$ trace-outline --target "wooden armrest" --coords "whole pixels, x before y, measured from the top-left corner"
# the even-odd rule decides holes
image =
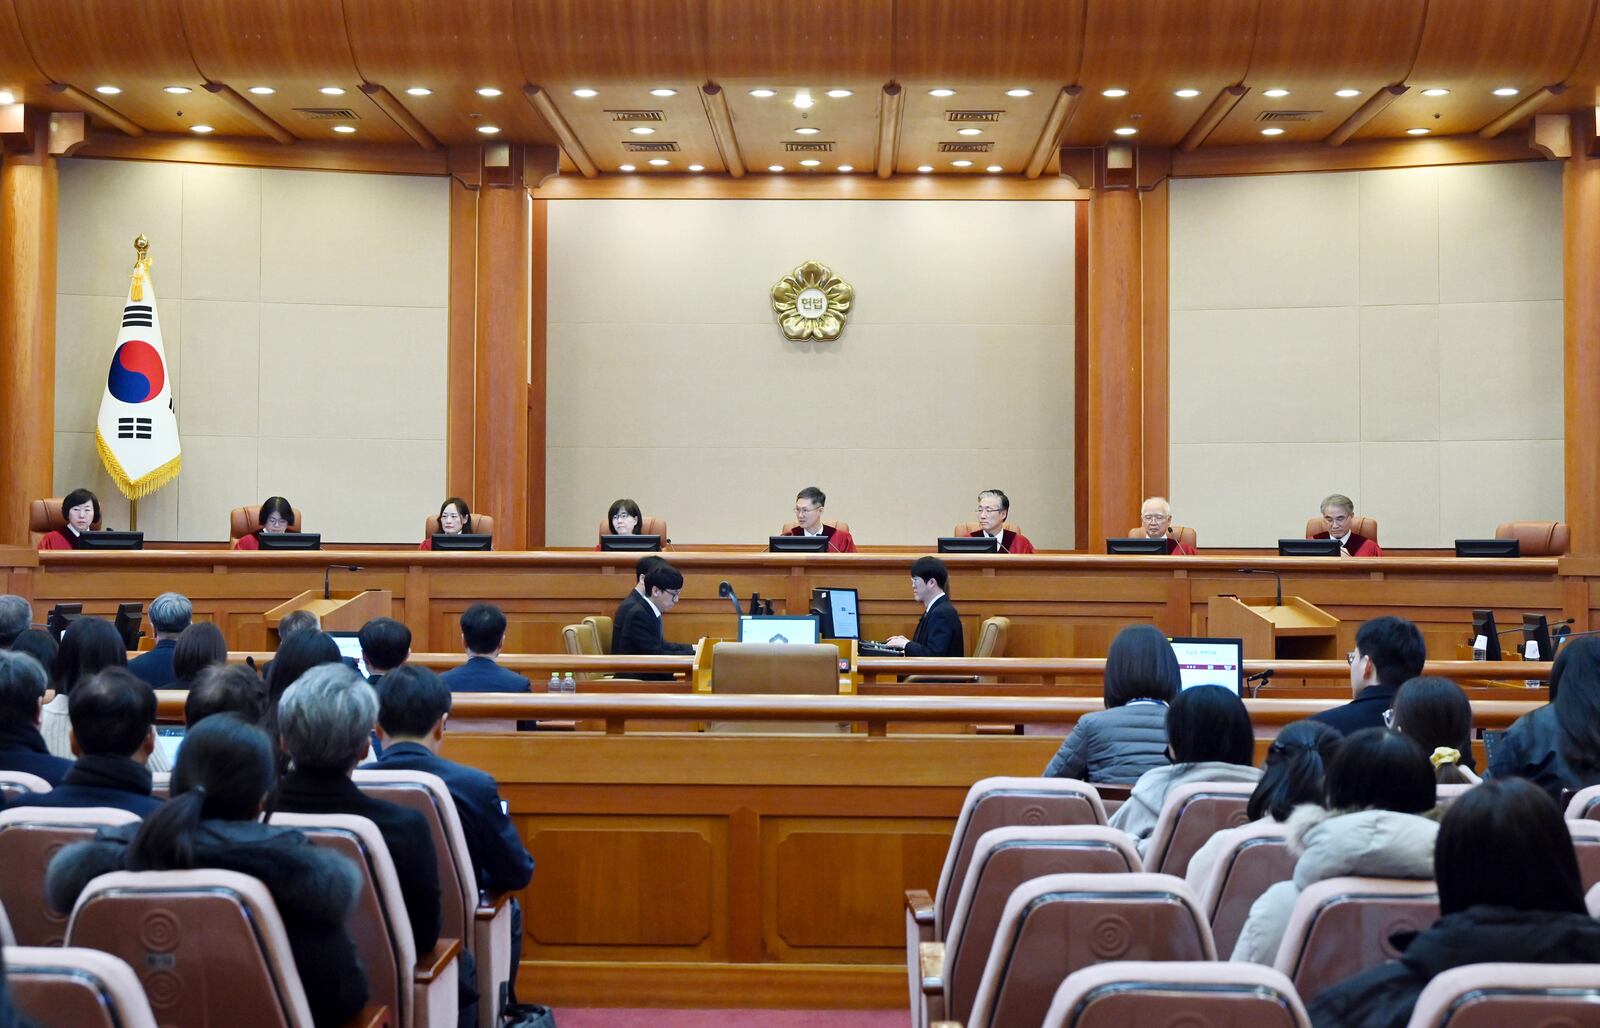
[[[485,897],[481,897],[475,912],[476,920],[491,920],[510,903],[515,894],[507,892],[506,893],[490,894]]]
[[[932,898],[926,890],[906,890],[905,897],[907,910],[917,924],[932,924],[934,919],[934,908]]]
[[[945,944],[941,942],[924,942],[919,944],[919,974],[922,990],[925,994],[940,993],[943,989],[943,973],[945,957]]]
[[[369,1004],[344,1024],[342,1028],[388,1028],[391,1023],[389,1008],[382,1004]]]
[[[442,974],[451,961],[457,957],[461,948],[461,940],[452,938],[440,938],[433,949],[425,954],[419,954],[414,972],[414,982],[424,984],[435,980]]]

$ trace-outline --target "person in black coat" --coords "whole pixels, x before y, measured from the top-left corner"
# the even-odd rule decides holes
[[[150,685],[124,668],[109,668],[80,683],[69,696],[70,739],[78,758],[59,785],[47,794],[24,796],[11,806],[66,808],[104,807],[126,810],[142,818],[159,810],[162,801],[152,796],[152,776],[145,764],[155,744],[156,695]]]
[[[649,609],[644,602],[646,595],[645,579],[649,572],[657,566],[667,562],[657,554],[646,554],[635,563],[636,585],[620,603],[613,616],[612,635],[612,650],[615,650],[615,640],[626,631],[626,623],[637,611]]]
[[[1515,776],[1532,780],[1558,802],[1564,790],[1578,790],[1600,782],[1600,754],[1593,749],[1600,741],[1600,635],[1575,638],[1562,646],[1550,671],[1549,703],[1519,718],[1496,744],[1489,761],[1488,776],[1497,778]]]
[[[934,557],[922,557],[913,563],[911,570],[912,587],[915,598],[925,607],[911,639],[899,634],[885,641],[888,646],[904,649],[906,657],[965,657],[963,631],[958,612],[948,598],[948,572],[944,561]]]
[[[695,648],[689,644],[667,641],[663,632],[663,618],[678,602],[685,581],[681,572],[664,561],[660,562],[647,572],[644,579],[644,594],[632,593],[623,602],[623,608],[633,604],[632,611],[613,623],[613,653],[620,655],[692,655]]]
[[[1477,785],[1451,803],[1438,832],[1434,863],[1442,917],[1423,932],[1395,934],[1390,940],[1403,950],[1402,957],[1354,976],[1312,997],[1308,1012],[1316,1028],[1405,1028],[1423,988],[1438,974],[1457,967],[1481,963],[1600,963],[1600,921],[1589,918],[1571,837],[1555,802],[1529,781],[1512,778]]]
[[[531,688],[528,678],[498,666],[496,662],[502,650],[508,620],[497,606],[486,603],[474,603],[461,615],[460,624],[468,659],[464,664],[447,671],[441,676],[453,692],[529,692]]]
[[[48,678],[44,668],[31,656],[20,651],[0,650],[0,770],[31,774],[43,779],[54,787],[59,785],[72,766],[72,761],[51,755],[39,729],[43,697],[47,688]]]
[[[339,854],[314,848],[301,832],[256,822],[266,798],[273,792],[276,761],[274,749],[264,732],[229,713],[209,717],[188,732],[172,782],[173,799],[143,822],[102,829],[93,841],[68,845],[52,859],[46,874],[46,897],[55,910],[68,913],[89,881],[107,872],[215,868],[254,876],[268,888],[280,914],[316,1026],[340,1026],[363,1008],[368,998],[368,985],[346,925],[362,883],[355,867]]]
[[[149,620],[154,632],[154,647],[129,661],[127,669],[156,688],[170,687],[176,679],[173,661],[178,636],[191,624],[193,612],[192,601],[177,592],[166,592],[156,597],[149,606]]]
[[[1365,728],[1386,728],[1383,713],[1392,707],[1400,685],[1422,674],[1426,658],[1425,640],[1414,624],[1402,618],[1383,616],[1364,623],[1355,636],[1355,648],[1349,656],[1352,702],[1314,714],[1313,718],[1334,728],[1347,737]]]

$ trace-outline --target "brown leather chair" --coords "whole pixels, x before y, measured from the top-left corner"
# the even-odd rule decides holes
[[[832,644],[722,643],[715,644],[712,653],[712,693],[772,695],[787,694],[835,695],[839,692],[839,650]]]
[[[1246,810],[1249,797],[1255,788],[1254,783],[1197,783],[1179,785],[1167,794],[1156,825],[1145,849],[1144,870],[1184,877],[1193,854],[1221,829],[1241,826],[1249,820]]]
[[[236,507],[230,513],[230,540],[236,540],[260,530],[261,526],[259,518],[260,504],[252,507]],[[292,532],[302,532],[301,512],[299,508],[292,508],[293,518],[288,530]]]
[[[1176,524],[1169,524],[1167,536],[1181,544],[1193,548],[1197,548],[1197,534],[1194,528]],[[1128,538],[1135,538],[1144,537],[1146,533],[1142,525],[1136,525],[1126,533]]]
[[[1357,515],[1353,520],[1350,526],[1350,531],[1378,543],[1378,524],[1375,518]],[[1318,534],[1327,531],[1326,523],[1320,515],[1309,518],[1306,525],[1305,538],[1313,538]]]
[[[51,791],[51,786],[48,781],[38,776],[22,772],[0,771],[0,808],[28,794],[41,794]]]
[[[642,518],[638,533],[642,535],[657,535],[661,537],[664,546],[669,537],[668,533],[667,522],[662,518],[647,515]],[[609,518],[603,517],[599,521],[598,535],[614,535]]]
[[[61,530],[66,527],[66,521],[61,509],[64,497],[52,497],[31,501],[29,511],[29,527],[32,545],[36,545],[41,537],[49,532]],[[96,519],[91,525],[91,530],[102,530],[102,519]]]
[[[51,909],[44,896],[45,870],[53,854],[68,843],[91,840],[99,828],[139,821],[131,812],[108,808],[12,807],[0,812],[0,869],[0,907],[6,909],[16,943],[27,946],[60,946],[68,935],[68,918]]]
[[[1042,1028],[1121,1028],[1128,1025],[1248,1025],[1252,1028],[1311,1028],[1308,1014],[1293,986],[1279,971],[1249,963],[1183,962],[1126,962],[1099,964],[1073,973],[1062,982],[1044,1019]]]
[[[585,617],[582,621],[594,629],[596,638],[602,654],[611,654],[613,631],[613,620],[612,616],[599,615]]]
[[[1499,524],[1496,529],[1495,539],[1516,539],[1519,543],[1519,554],[1525,557],[1564,556],[1570,551],[1570,531],[1567,523],[1548,521],[1514,521]]]
[[[1414,1028],[1500,1028],[1507,1025],[1574,1026],[1592,1024],[1595,1019],[1595,1000],[1600,991],[1600,968],[1593,964],[1529,964],[1499,963],[1466,965],[1436,974],[1419,995],[1409,1023]]]
[[[841,521],[834,521],[824,520],[822,525],[834,528],[839,531],[850,533],[849,523]],[[800,524],[796,521],[791,520],[785,523],[778,534],[786,535],[792,533]]]
[[[1296,902],[1273,966],[1291,979],[1303,1000],[1311,1001],[1327,987],[1400,956],[1389,940],[1395,933],[1425,929],[1439,918],[1437,887],[1433,881],[1351,876],[1327,879],[1304,888]]]
[[[957,522],[951,534],[958,537],[973,535],[981,530],[981,523],[976,521]],[[1025,535],[1017,525],[1008,520],[1002,524],[1002,531],[1010,531],[1018,534]]]
[[[1600,881],[1600,822],[1584,819],[1566,822],[1572,839],[1582,882],[1586,892],[1593,889]]]
[[[8,989],[12,1001],[24,1016],[38,1024],[70,1025],[74,1028],[156,1028],[156,1022],[144,989],[132,968],[120,957],[86,948],[34,947],[6,946],[4,956]]]
[[[585,655],[592,656],[601,655],[598,633],[593,625],[587,621],[563,626],[562,635],[565,652],[570,655]],[[589,681],[603,676],[591,672],[574,672],[575,681]]]
[[[1009,632],[1010,618],[997,616],[985,619],[979,626],[978,638],[971,656],[977,658],[1003,657]],[[904,679],[905,683],[924,684],[973,684],[981,681],[980,676],[958,676],[912,675]]]
[[[1245,826],[1219,856],[1204,879],[1196,880],[1190,875],[1189,880],[1199,894],[1202,910],[1209,920],[1219,956],[1225,959],[1232,953],[1255,901],[1273,885],[1292,876],[1297,858],[1289,849],[1287,828],[1284,823],[1265,818]]]
[[[494,519],[491,515],[474,512],[471,516],[471,533],[475,534],[494,535]],[[425,519],[424,538],[428,538],[441,531],[438,514],[430,515]]]

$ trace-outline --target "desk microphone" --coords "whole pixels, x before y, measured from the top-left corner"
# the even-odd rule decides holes
[[[331,570],[338,569],[352,571],[360,571],[365,570],[361,566],[349,564],[330,564],[325,567],[324,586],[324,600],[331,599]]]
[[[743,610],[740,604],[736,593],[730,583],[726,581],[719,582],[719,595],[729,600],[735,612],[737,618],[743,616]]]
[[[1257,683],[1254,689],[1251,690],[1250,695],[1253,698],[1258,697],[1260,688],[1267,684],[1275,673],[1275,669],[1269,668],[1249,676],[1245,680],[1246,687],[1253,683]]]
[[[1276,584],[1275,607],[1281,607],[1283,597],[1281,576],[1278,572],[1271,570],[1242,568],[1237,570],[1237,573],[1252,574],[1270,574],[1275,578]]]

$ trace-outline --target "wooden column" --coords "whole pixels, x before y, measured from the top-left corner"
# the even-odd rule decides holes
[[[476,304],[478,167],[477,147],[460,147],[451,150],[448,345],[447,368],[447,405],[446,494],[466,498],[471,506],[477,506],[474,487],[475,417]]]
[[[546,467],[547,445],[546,422],[547,400],[548,260],[549,200],[535,198],[531,200],[529,380],[527,399],[527,545],[536,549],[546,544]]]
[[[1157,185],[1140,192],[1141,235],[1142,357],[1142,497],[1152,495],[1170,496],[1169,473],[1170,454],[1169,301],[1169,183],[1164,177]]]
[[[1571,530],[1571,552],[1576,555],[1600,556],[1600,449],[1600,404],[1595,403],[1595,389],[1600,380],[1600,238],[1594,227],[1600,224],[1600,171],[1594,107],[1572,115],[1572,152],[1563,170],[1564,298],[1564,390],[1565,518]]]
[[[5,457],[0,462],[0,543],[26,545],[29,541],[27,518],[28,501],[52,494],[55,379],[55,333],[58,179],[56,160],[49,152],[48,112],[16,109],[16,105],[3,111],[9,123],[0,126],[0,274],[0,439],[4,439]]]

